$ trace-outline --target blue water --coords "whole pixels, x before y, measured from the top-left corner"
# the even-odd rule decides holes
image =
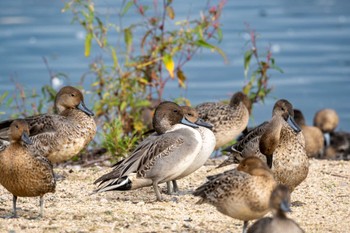
[[[219,46],[226,52],[230,62],[226,65],[219,55],[205,50],[185,66],[185,71],[189,81],[187,90],[179,90],[176,81],[168,83],[164,98],[171,99],[182,95],[188,98],[193,105],[206,101],[215,101],[229,98],[231,94],[240,89],[245,82],[243,72],[243,56],[247,38],[245,22],[259,34],[258,44],[261,51],[270,46],[277,64],[285,73],[272,72],[271,84],[274,90],[264,104],[254,105],[254,120],[251,124],[259,123],[270,118],[273,104],[278,98],[286,98],[296,107],[303,111],[308,124],[312,124],[313,115],[317,110],[327,107],[335,109],[340,117],[339,129],[350,131],[350,106],[349,102],[350,82],[350,1],[346,0],[265,0],[230,0],[223,11],[222,25],[224,38]],[[68,13],[62,14],[63,1],[18,0],[0,1],[0,94],[7,90],[14,94],[13,79],[25,85],[28,90],[50,83],[49,74],[42,57],[47,57],[50,68],[55,72],[65,73],[69,78],[66,84],[77,85],[94,57],[84,58],[84,30],[77,24],[71,24],[72,16]],[[176,0],[174,6],[177,20],[185,17],[190,13],[197,18],[198,10],[205,5],[204,1]],[[96,9],[102,12],[112,12],[111,2],[118,8],[118,1],[100,1]],[[127,15],[125,24],[135,15]],[[5,106],[0,106],[0,111],[6,111]],[[3,115],[0,119],[4,119],[8,115]]]

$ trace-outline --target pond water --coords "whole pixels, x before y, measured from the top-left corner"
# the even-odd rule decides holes
[[[201,102],[227,99],[244,84],[243,65],[243,57],[246,41],[246,22],[260,34],[258,44],[262,51],[270,45],[277,64],[285,73],[272,72],[271,83],[275,88],[265,103],[254,106],[254,125],[270,118],[273,104],[278,98],[286,98],[296,107],[303,111],[308,124],[312,124],[313,115],[317,110],[327,107],[335,109],[340,117],[339,129],[350,131],[350,106],[349,102],[350,82],[350,1],[346,0],[265,0],[232,0],[227,2],[223,13],[222,24],[224,39],[219,46],[226,52],[230,62],[225,65],[220,55],[205,51],[198,55],[184,67],[189,81],[187,90],[179,90],[175,81],[166,87],[165,98],[170,99],[183,95],[195,105]],[[84,58],[84,30],[77,24],[71,24],[72,16],[68,13],[61,13],[64,1],[22,0],[0,1],[0,95],[5,91],[14,92],[13,79],[21,83],[29,90],[35,87],[39,89],[42,85],[49,83],[49,74],[42,57],[47,59],[52,71],[65,73],[69,78],[66,84],[77,85],[81,77],[88,69],[88,65],[95,57]],[[191,14],[197,18],[198,10],[205,5],[204,1],[176,0],[174,5],[176,16],[180,18]],[[105,10],[113,4],[118,7],[118,1],[99,1]],[[0,111],[8,111],[4,106],[0,106]],[[5,119],[8,115],[1,115],[0,119]]]

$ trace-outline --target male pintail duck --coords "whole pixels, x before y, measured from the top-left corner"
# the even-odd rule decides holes
[[[27,148],[23,146],[23,143],[28,144],[32,144],[31,140],[29,137],[29,128],[27,122],[23,120],[14,120],[11,124],[9,129],[10,137],[10,145],[0,152],[0,182],[7,190],[13,194],[13,217],[17,217],[16,206],[17,197],[33,197],[40,196],[40,216],[43,216],[43,195],[49,192],[55,192],[56,183],[51,163],[44,157],[38,154],[34,154]]]
[[[234,139],[247,128],[250,112],[251,106],[251,102],[245,94],[241,92],[236,92],[232,97],[229,104],[210,102],[203,103],[195,107],[196,111],[199,113],[199,117],[205,121],[209,123],[213,124],[213,131],[215,135],[216,139],[216,145],[215,149],[217,149],[228,143]]]
[[[96,125],[93,118],[93,114],[85,105],[83,95],[79,90],[71,86],[65,86],[57,93],[54,104],[58,114],[45,114],[28,117],[24,119],[29,125],[30,137],[33,145],[26,145],[33,153],[42,155],[48,158],[53,163],[58,163],[68,160],[81,151],[93,138],[96,132]],[[0,139],[6,140],[8,137],[8,127],[14,120],[8,120],[6,121],[0,122]]]
[[[329,134],[335,130],[339,123],[339,117],[337,113],[334,109],[326,108],[322,109],[315,113],[315,115],[313,121],[314,126],[320,128],[324,135],[325,139],[325,146],[329,146],[330,141]]]
[[[97,179],[94,183],[100,183],[95,192],[100,192],[116,190],[132,190],[148,186],[153,186],[156,196],[158,201],[162,199],[158,186],[159,183],[170,181],[175,179],[185,171],[193,162],[202,147],[202,139],[200,134],[195,128],[199,126],[184,119],[184,114],[182,108],[175,103],[166,101],[157,106],[153,119],[153,127],[157,134],[152,134],[140,143],[128,158],[116,164],[111,172]]]
[[[271,195],[270,202],[270,207],[273,214],[273,218],[267,217],[261,219],[257,221],[248,229],[247,233],[282,233],[280,232],[287,233],[304,233],[304,232],[297,223],[293,220],[288,218],[285,213],[287,212],[291,212],[290,207],[290,194],[288,189],[286,186],[279,184],[274,190]]]
[[[204,165],[206,161],[207,161],[214,150],[216,143],[215,135],[210,129],[213,125],[208,124],[202,120],[195,109],[188,106],[182,106],[183,111],[187,120],[200,126],[196,129],[200,134],[202,138],[202,147],[200,151],[197,155],[192,164],[180,175],[176,179],[172,181],[174,193],[179,191],[176,180],[180,179],[187,176],[191,174],[197,170]],[[172,193],[170,181],[167,184],[168,193],[170,194]],[[206,125],[205,127],[202,125]]]
[[[324,148],[324,137],[322,132],[318,127],[310,126],[306,125],[305,119],[303,114],[300,110],[296,109],[294,109],[294,118],[296,123],[301,127],[305,140],[305,149],[308,156],[309,157],[316,157],[320,158],[322,156]]]
[[[284,184],[289,188],[291,192],[307,177],[309,164],[305,149],[305,140],[300,128],[293,120],[294,113],[292,104],[286,100],[282,99],[276,102],[274,106],[272,119],[268,122],[263,123],[249,132],[243,139],[232,146],[225,149],[227,151],[232,152],[232,154],[221,166],[227,165],[240,160],[248,155],[254,155],[264,160],[267,158],[267,162],[272,171],[277,182]]]
[[[230,217],[244,221],[243,228],[243,232],[246,232],[249,220],[257,219],[263,217],[269,210],[269,199],[272,192],[276,185],[273,175],[265,162],[254,156],[250,156],[242,160],[236,169],[230,170],[220,174],[208,177],[208,181],[199,187],[194,191],[193,195],[201,197],[197,204],[207,203],[216,207],[218,211]]]

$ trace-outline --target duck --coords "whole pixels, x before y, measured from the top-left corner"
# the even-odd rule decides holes
[[[232,96],[229,104],[218,102],[207,102],[197,105],[195,108],[201,118],[206,122],[211,123],[213,126],[212,132],[213,131],[216,138],[216,145],[215,150],[221,147],[230,142],[247,129],[250,113],[252,103],[251,102],[247,95],[242,92],[237,92]]]
[[[199,116],[197,111],[193,108],[189,106],[181,106],[184,112],[186,119],[193,123],[194,123],[200,126],[196,130],[200,133],[202,140],[202,146],[200,151],[195,158],[192,164],[180,175],[175,179],[177,180],[172,180],[173,190],[172,190],[170,181],[167,182],[167,186],[168,194],[180,192],[176,181],[185,177],[191,174],[197,170],[204,165],[209,158],[213,152],[216,144],[216,139],[214,134],[211,129],[212,125],[204,121]]]
[[[243,159],[235,169],[232,169],[219,174],[207,177],[208,181],[196,189],[193,193],[194,196],[201,197],[197,204],[207,203],[215,207],[221,213],[230,217],[243,221],[243,233],[246,232],[249,221],[263,217],[269,210],[269,200],[273,190],[277,184],[271,171],[268,167],[266,163],[256,156],[250,156]]]
[[[247,133],[248,134],[238,142],[224,149],[225,151],[230,153],[228,158],[221,164],[217,167],[222,167],[240,161],[248,155],[253,155],[258,157],[265,161],[271,169],[277,182],[286,185],[291,192],[303,181],[306,179],[309,169],[309,162],[305,147],[305,140],[300,127],[294,122],[294,115],[293,106],[287,99],[281,99],[276,101],[273,108],[272,119],[262,123]]]
[[[282,232],[289,233],[302,233],[306,232],[294,221],[286,216],[286,212],[291,212],[290,207],[290,194],[287,186],[279,184],[273,191],[271,195],[269,204],[273,214],[273,217],[265,217],[257,221],[248,229],[247,233],[278,233]]]
[[[47,193],[55,193],[56,182],[51,162],[47,158],[38,154],[34,154],[26,147],[22,145],[25,144],[31,145],[32,142],[29,136],[29,125],[25,120],[17,119],[12,122],[9,128],[10,138],[10,145],[0,152],[0,184],[13,195],[13,217],[17,217],[16,207],[17,197],[40,197],[40,213],[39,217],[43,217],[43,203],[44,201],[43,196]]]
[[[325,147],[329,146],[330,142],[330,133],[335,131],[339,123],[339,117],[337,113],[334,109],[328,108],[323,108],[316,112],[313,119],[313,125],[316,127],[320,128],[324,135],[325,141]]]
[[[322,132],[318,127],[306,125],[305,119],[303,113],[298,109],[294,109],[294,119],[297,124],[301,127],[305,140],[305,149],[307,154],[309,158],[312,157],[320,158],[323,154],[324,148],[324,137]]]
[[[322,159],[337,160],[350,160],[350,133],[345,131],[334,131],[329,133],[330,137],[330,142],[329,144],[326,148],[322,157]]]
[[[202,138],[200,134],[196,129],[198,125],[187,121],[181,107],[175,103],[170,101],[164,101],[159,104],[156,109],[153,118],[153,127],[156,133],[150,135],[143,140],[138,145],[125,160],[119,162],[114,166],[112,171],[98,178],[93,184],[99,183],[97,188],[92,193],[98,193],[115,190],[118,191],[133,190],[152,185],[156,196],[156,201],[162,201],[163,199],[159,190],[158,184],[176,179],[180,175],[192,164],[195,158],[202,148]]]
[[[79,153],[93,138],[96,133],[96,124],[93,118],[94,113],[86,107],[82,92],[77,88],[70,86],[65,86],[59,90],[55,98],[54,106],[58,114],[42,114],[23,118],[29,125],[31,145],[25,144],[23,145],[34,153],[40,154],[48,158],[53,163],[60,163],[68,160]],[[3,141],[8,141],[9,136],[8,131],[10,124],[16,119],[12,119],[0,122],[0,139]]]

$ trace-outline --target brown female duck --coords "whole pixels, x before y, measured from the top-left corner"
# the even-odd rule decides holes
[[[251,102],[245,94],[241,92],[236,92],[232,97],[229,104],[211,102],[203,103],[195,107],[196,111],[199,113],[199,117],[203,119],[204,121],[212,124],[213,128],[212,129],[216,138],[216,149],[228,143],[237,137],[241,132],[245,130],[248,124],[251,106]]]
[[[13,217],[17,217],[16,206],[17,197],[33,197],[40,196],[40,217],[43,213],[43,196],[49,192],[55,192],[56,181],[55,181],[51,163],[44,157],[38,154],[34,154],[27,148],[22,145],[23,143],[31,145],[32,143],[29,137],[29,127],[25,120],[14,120],[11,124],[9,129],[10,137],[10,145],[0,152],[0,182],[7,190],[13,194]]]
[[[257,219],[263,217],[269,210],[269,199],[272,191],[276,185],[272,172],[270,171],[265,162],[254,156],[243,159],[236,169],[230,170],[220,174],[208,177],[208,181],[199,187],[194,191],[193,195],[201,197],[197,204],[207,203],[216,207],[218,211],[230,217],[244,221],[243,232],[245,232],[248,225],[249,220]]]
[[[271,195],[270,202],[270,207],[273,214],[273,218],[267,217],[261,219],[257,221],[248,229],[247,233],[282,233],[280,232],[287,233],[302,233],[304,232],[300,227],[294,220],[290,219],[286,216],[285,212],[291,212],[290,207],[290,195],[289,191],[287,187],[283,185],[278,185],[274,190]]]
[[[330,142],[330,133],[335,131],[335,130],[339,123],[339,117],[337,113],[334,109],[326,108],[324,108],[315,113],[315,115],[313,121],[314,126],[317,127],[323,132],[325,140],[325,147],[329,146]]]
[[[96,132],[96,125],[93,118],[93,114],[85,105],[83,95],[79,90],[71,86],[64,86],[57,94],[55,100],[55,108],[58,114],[45,114],[28,117],[24,119],[29,125],[30,137],[32,145],[23,144],[34,153],[38,153],[48,158],[51,162],[56,163],[62,162],[68,160],[81,151],[93,138]],[[0,122],[0,139],[8,140],[8,127],[14,120],[8,120],[6,121]]]
[[[322,132],[318,127],[310,126],[306,125],[305,119],[303,114],[300,110],[296,109],[294,109],[294,118],[296,123],[301,127],[305,140],[305,149],[308,156],[309,157],[318,157],[318,158],[322,156],[324,148],[324,137]]]
[[[263,123],[249,132],[242,140],[232,146],[224,149],[232,153],[229,158],[220,165],[218,166],[224,166],[239,161],[248,155],[254,155],[264,160],[266,156],[268,165],[270,166],[277,182],[284,184],[292,191],[307,177],[309,164],[305,149],[305,140],[300,128],[293,120],[294,113],[292,104],[288,100],[281,99],[276,102],[274,106],[272,119],[268,122]]]

